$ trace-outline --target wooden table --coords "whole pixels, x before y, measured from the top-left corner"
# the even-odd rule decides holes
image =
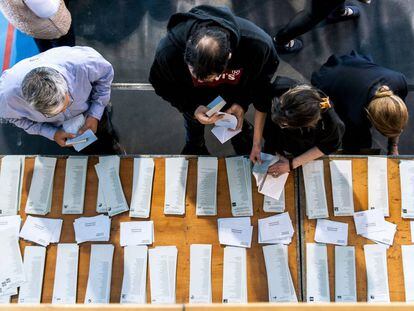
[[[324,158],[325,184],[330,220],[348,223],[349,227],[348,245],[355,245],[357,288],[357,295],[358,301],[367,301],[367,284],[365,260],[363,245],[375,243],[365,238],[357,235],[352,217],[333,217],[333,203],[329,164],[329,160],[352,159],[354,201],[355,211],[367,210],[368,204],[368,190],[367,157],[356,158],[336,157]],[[410,228],[410,224],[409,220],[401,218],[401,199],[399,165],[399,159],[393,158],[388,158],[388,183],[390,216],[386,220],[397,224],[397,232],[395,236],[394,243],[387,251],[388,261],[388,276],[391,301],[405,301],[405,296],[401,249],[401,245],[411,244]],[[305,208],[306,204],[303,183],[303,178],[300,178],[301,189],[300,194],[300,209],[302,228],[302,241],[309,243],[314,242],[316,220],[308,220],[305,214]],[[330,289],[331,301],[334,301],[335,286],[334,245],[328,245],[328,258]],[[305,267],[305,243],[302,243],[302,267]],[[306,270],[303,268],[303,286],[305,292],[306,290]]]
[[[155,241],[153,246],[168,245],[175,245],[178,249],[178,256],[176,297],[177,303],[188,303],[189,288],[189,257],[190,245],[196,243],[205,243],[213,245],[212,258],[212,286],[213,302],[221,302],[222,296],[223,252],[224,247],[219,244],[217,230],[217,217],[231,217],[230,199],[224,158],[219,160],[218,185],[217,195],[218,205],[218,216],[212,217],[197,217],[195,213],[197,178],[197,159],[190,159],[189,164],[186,198],[186,214],[182,216],[167,216],[163,214],[165,183],[165,162],[163,158],[156,158],[150,219],[154,221],[155,231]],[[271,215],[262,211],[263,196],[257,193],[256,186],[252,181],[253,195],[254,215],[251,220],[254,227],[252,247],[247,250],[247,268],[248,302],[264,302],[268,301],[267,281],[262,247],[257,243],[257,220]],[[57,162],[54,180],[54,187],[52,203],[52,211],[45,217],[60,218],[64,219],[60,243],[75,243],[73,224],[74,220],[82,215],[61,215],[66,162],[65,158],[59,157]],[[301,299],[299,246],[297,235],[299,231],[296,205],[295,177],[292,173],[288,179],[286,186],[286,209],[289,213],[295,228],[295,234],[289,248],[289,264],[297,295]],[[110,243],[115,244],[115,249],[112,273],[111,294],[111,303],[119,303],[123,274],[123,251],[119,244],[120,222],[135,220],[130,218],[127,212],[112,218]],[[96,207],[98,181],[94,166],[99,160],[95,157],[89,157],[84,212],[83,216],[97,216]],[[47,247],[46,262],[42,298],[42,303],[50,303],[52,299],[57,247],[55,243]],[[83,304],[85,295],[89,269],[90,249],[91,242],[80,244],[77,302]],[[132,188],[133,170],[133,158],[122,158],[120,169],[120,176],[126,198],[130,202]],[[34,157],[26,157],[20,213],[24,221],[26,217],[24,210],[33,173]],[[32,243],[20,240],[22,254],[26,245],[32,245]],[[147,281],[147,301],[150,301],[149,275]],[[18,297],[13,297],[12,301],[16,302]]]

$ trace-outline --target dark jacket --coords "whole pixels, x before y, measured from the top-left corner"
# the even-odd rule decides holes
[[[340,56],[332,55],[320,69],[319,71],[313,73],[311,81],[314,86],[320,89],[329,96],[334,105],[335,110],[346,125],[346,133],[344,139],[344,147],[350,150],[362,148],[369,148],[371,144],[371,136],[370,129],[372,125],[367,116],[366,109],[378,88],[382,85],[387,85],[393,92],[404,100],[407,95],[407,83],[403,74],[380,66],[374,63],[372,59],[368,56],[362,55],[353,51],[349,54]]]
[[[271,101],[271,80],[277,68],[279,62],[271,37],[257,26],[246,19],[236,17],[227,7],[216,7],[203,5],[195,7],[186,13],[178,13],[173,15],[168,22],[167,34],[160,42],[157,48],[155,58],[150,73],[149,79],[157,94],[170,103],[180,111],[193,113],[199,105],[206,105],[220,94],[228,103],[226,108],[235,102],[247,110],[250,103],[254,103],[256,109],[265,112],[270,111]],[[187,40],[198,27],[206,25],[219,25],[230,32],[232,55],[228,68],[230,70],[242,69],[241,79],[237,85],[229,84],[222,84],[212,87],[195,86],[187,65],[184,60],[184,54]]]

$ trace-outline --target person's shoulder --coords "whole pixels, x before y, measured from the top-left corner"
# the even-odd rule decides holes
[[[161,64],[165,64],[177,61],[184,58],[183,52],[178,49],[174,44],[168,37],[169,36],[165,36],[165,37],[161,39],[157,47],[155,54],[155,59]]]

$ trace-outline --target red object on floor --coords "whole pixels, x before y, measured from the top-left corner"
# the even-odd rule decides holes
[[[10,64],[11,54],[12,50],[12,46],[14,37],[14,27],[9,23],[8,25],[6,38],[6,42],[4,53],[4,59],[2,71],[3,71],[9,68]]]

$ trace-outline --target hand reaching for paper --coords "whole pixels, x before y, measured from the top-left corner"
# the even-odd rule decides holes
[[[80,135],[82,134],[89,129],[91,129],[93,133],[96,133],[97,131],[99,121],[95,118],[91,116],[88,116],[86,119],[85,124],[79,129],[78,134]]]
[[[214,114],[210,117],[206,115],[206,112],[209,111],[209,108],[205,106],[201,105],[195,110],[194,116],[200,123],[205,125],[212,124],[223,118],[223,115],[220,115],[217,113]]]
[[[68,133],[63,130],[57,130],[54,136],[54,141],[59,145],[62,147],[71,147],[71,145],[66,145],[66,141],[67,139],[71,139],[76,137],[76,135],[69,133]]]
[[[268,172],[269,175],[270,173],[273,177],[277,177],[283,174],[288,173],[290,172],[289,161],[289,160],[281,155],[279,155],[279,161],[269,167]]]
[[[226,113],[233,114],[237,119],[237,126],[235,130],[240,130],[242,127],[244,118],[244,114],[245,114],[244,110],[241,106],[237,104],[233,104],[229,109],[227,109]]]

